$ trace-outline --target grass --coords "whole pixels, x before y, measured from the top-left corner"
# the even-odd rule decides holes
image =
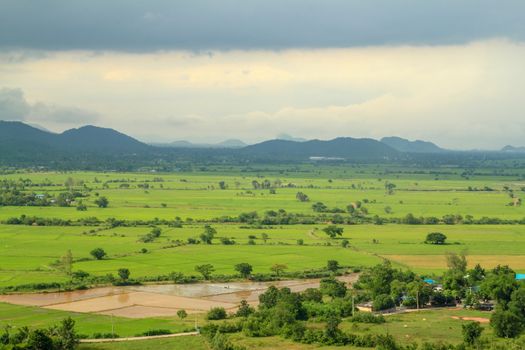
[[[124,267],[129,268],[133,277],[157,276],[176,271],[190,275],[195,274],[194,266],[211,262],[218,274],[235,274],[233,267],[236,263],[247,262],[253,265],[255,273],[269,273],[272,265],[278,263],[286,263],[289,272],[323,267],[329,258],[337,259],[342,265],[357,266],[369,266],[379,263],[383,257],[390,260],[399,266],[411,268],[420,273],[439,273],[446,268],[445,253],[467,251],[471,265],[479,263],[486,267],[492,267],[498,264],[508,264],[518,271],[525,271],[525,227],[508,225],[494,226],[490,225],[424,226],[398,225],[347,225],[342,237],[350,240],[350,248],[343,249],[340,245],[341,239],[330,240],[321,229],[324,225],[296,225],[262,229],[245,229],[237,225],[214,225],[218,232],[216,236],[233,238],[238,244],[231,246],[220,245],[218,238],[213,245],[193,245],[173,246],[173,241],[196,237],[202,232],[202,225],[186,225],[182,228],[163,228],[162,236],[153,243],[141,243],[139,238],[150,231],[149,227],[118,228],[89,233],[90,227],[43,227],[0,225],[0,286],[53,281],[64,281],[68,278],[54,264],[70,249],[74,258],[73,270],[83,270],[95,275],[115,274],[118,269]],[[449,244],[438,246],[423,243],[426,233],[438,230],[447,235]],[[100,261],[94,260],[88,252],[100,246],[108,252],[108,258]],[[256,245],[248,245],[249,236],[255,236]],[[270,237],[266,243],[260,238],[263,231]],[[304,240],[304,246],[296,245],[299,239]],[[141,248],[146,248],[148,253],[141,253]]]
[[[141,350],[147,349],[166,350],[185,350],[189,349],[196,350],[206,350],[209,348],[206,343],[203,337],[199,336],[189,336],[185,337],[180,337],[142,341],[122,342],[109,343],[89,344],[82,344],[77,348],[80,350]]]
[[[115,333],[122,337],[134,336],[152,329],[168,329],[175,333],[194,329],[195,317],[197,317],[198,325],[204,322],[202,315],[194,316],[193,315],[184,320],[180,320],[177,318],[154,318],[134,319],[86,313],[78,313],[47,309],[36,307],[23,306],[0,303],[0,328],[9,325],[16,327],[28,325],[35,328],[40,327],[45,328],[57,324],[63,319],[69,316],[75,320],[77,332],[91,337],[94,333],[112,333],[112,324]]]
[[[3,175],[1,179],[31,179],[36,186],[26,188],[30,192],[56,194],[66,190],[64,184],[71,176],[76,182],[75,189],[90,188],[89,196],[82,200],[89,208],[84,213],[72,207],[0,207],[0,221],[22,215],[76,220],[83,217],[112,218],[132,220],[174,219],[179,216],[186,224],[181,228],[162,227],[162,236],[151,243],[140,243],[140,237],[148,233],[149,227],[121,227],[101,230],[97,227],[44,227],[0,225],[0,287],[40,282],[63,282],[69,278],[57,268],[56,262],[70,249],[74,258],[73,271],[84,270],[94,275],[115,274],[119,268],[129,268],[133,277],[159,276],[175,271],[195,276],[194,265],[211,263],[217,274],[234,274],[234,264],[245,262],[252,264],[256,273],[268,273],[273,264],[284,263],[290,272],[323,267],[328,259],[336,259],[344,266],[371,266],[385,259],[391,260],[397,267],[410,268],[421,274],[439,274],[446,268],[445,255],[449,252],[467,252],[470,265],[479,263],[488,268],[505,263],[520,272],[525,272],[525,225],[460,225],[452,226],[364,225],[344,226],[343,237],[331,241],[321,230],[328,224],[279,226],[260,229],[244,228],[237,224],[214,224],[218,236],[212,245],[188,245],[176,246],[175,242],[199,236],[204,226],[186,219],[209,220],[223,216],[236,216],[243,212],[257,211],[262,216],[266,210],[284,209],[293,213],[314,214],[311,205],[319,201],[331,208],[345,208],[352,202],[361,201],[372,216],[399,218],[411,212],[416,216],[441,216],[449,214],[495,217],[503,219],[521,219],[525,217],[525,206],[510,206],[509,188],[517,198],[525,196],[525,171],[521,169],[477,169],[467,179],[460,168],[423,169],[399,166],[354,165],[340,166],[310,165],[280,165],[245,167],[214,166],[188,173],[19,172]],[[351,331],[383,333],[386,329],[401,341],[445,339],[457,343],[460,339],[460,321],[451,319],[452,313],[463,315],[472,311],[430,311],[389,317],[387,325],[353,325],[345,321],[341,327]],[[107,316],[71,313],[37,308],[0,304],[0,324],[47,326],[58,322],[68,314],[75,318],[80,333],[111,332],[111,318]],[[149,329],[163,328],[179,331],[193,327],[193,319],[184,321],[173,318],[130,319],[113,318],[116,332],[122,336],[131,336]],[[82,345],[80,349],[207,349],[200,336],[146,342]],[[234,334],[233,339],[249,348],[272,350],[277,342],[290,349],[330,349],[297,344],[274,338],[248,338]],[[423,244],[426,234],[435,231],[443,232],[448,238],[445,246]],[[262,181],[281,182],[274,195],[267,189],[254,189],[251,181]],[[88,253],[98,246],[108,251],[108,258],[97,262]],[[106,196],[110,203],[108,208],[99,208],[93,203],[98,196]],[[300,203],[295,197],[300,190],[310,196],[310,202]],[[237,244],[228,247],[219,243],[219,237],[233,238]],[[386,180],[397,185],[392,196],[385,193]],[[350,240],[350,248],[341,248],[342,238]],[[256,236],[255,245],[248,245],[249,236]],[[219,189],[219,181],[225,181],[227,189]],[[261,239],[263,232],[269,235],[267,243]],[[470,191],[487,187],[492,191]],[[145,184],[150,188],[139,188]]]

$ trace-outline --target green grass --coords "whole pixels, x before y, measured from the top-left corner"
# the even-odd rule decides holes
[[[195,274],[194,265],[212,263],[219,274],[234,274],[234,264],[245,262],[253,264],[255,273],[268,273],[272,264],[285,263],[291,272],[323,267],[328,259],[337,259],[342,265],[355,266],[371,266],[386,258],[401,266],[410,268],[422,273],[438,273],[446,269],[445,256],[447,252],[468,252],[470,265],[478,263],[490,268],[498,264],[508,264],[518,271],[525,271],[525,227],[513,225],[494,226],[490,225],[423,226],[399,225],[346,225],[343,237],[350,241],[351,247],[345,249],[340,246],[341,239],[330,240],[321,229],[325,225],[296,225],[262,229],[244,229],[237,225],[214,225],[218,232],[216,236],[233,238],[238,244],[231,246],[220,245],[218,238],[213,245],[186,245],[174,247],[172,242],[176,240],[186,241],[188,237],[197,237],[203,230],[201,225],[187,225],[182,228],[163,228],[162,236],[153,243],[141,243],[139,238],[151,229],[144,227],[118,228],[100,231],[90,235],[90,227],[43,227],[0,225],[0,286],[51,281],[64,281],[68,278],[54,264],[70,249],[76,262],[72,265],[74,270],[83,270],[95,275],[115,274],[120,267],[130,268],[133,277],[157,276],[176,271],[190,275]],[[449,244],[438,246],[423,243],[427,233],[438,230],[447,235]],[[100,246],[108,252],[108,258],[100,261],[91,259],[89,251]],[[248,245],[249,236],[256,236],[256,245]],[[269,238],[265,244],[260,237],[263,232],[268,234]],[[299,238],[305,242],[303,246],[296,245]],[[141,248],[149,250],[146,254],[140,253]]]
[[[136,319],[117,317],[86,313],[77,313],[33,307],[14,305],[4,303],[0,303],[0,327],[7,325],[18,327],[29,325],[34,328],[42,327],[43,328],[58,324],[61,320],[69,316],[75,320],[77,333],[91,337],[94,333],[112,333],[112,324],[115,333],[122,337],[133,336],[152,329],[168,329],[175,333],[178,332],[183,332],[194,328],[195,316],[199,324],[204,323],[202,315],[194,316],[193,315],[184,320],[180,320],[177,318],[152,318]]]
[[[319,200],[331,208],[338,207],[344,209],[352,202],[361,201],[371,215],[396,218],[412,213],[417,216],[441,216],[449,214],[496,217],[504,219],[521,219],[525,217],[525,206],[508,206],[511,199],[505,187],[512,189],[515,197],[525,197],[525,171],[521,169],[477,169],[468,179],[461,176],[464,170],[457,168],[426,169],[397,166],[380,166],[271,165],[252,167],[215,166],[189,173],[20,172],[1,176],[1,179],[30,179],[41,186],[28,187],[28,192],[56,194],[66,190],[64,184],[69,177],[77,181],[76,189],[82,190],[84,185],[91,190],[83,201],[89,209],[82,213],[74,207],[0,207],[0,220],[25,215],[76,220],[83,217],[114,218],[129,220],[173,219],[177,217],[207,220],[223,216],[236,216],[243,212],[257,211],[262,216],[266,210],[284,209],[293,213],[314,214],[311,205]],[[115,274],[119,268],[130,268],[132,278],[163,275],[176,271],[195,276],[194,265],[213,263],[217,274],[234,274],[234,264],[245,262],[252,264],[256,273],[268,273],[273,264],[284,263],[290,272],[323,267],[330,258],[350,266],[371,266],[387,258],[398,267],[409,268],[423,274],[439,274],[446,268],[445,253],[467,251],[470,266],[479,263],[486,267],[507,263],[518,272],[525,272],[525,225],[458,225],[454,226],[362,225],[345,225],[343,237],[331,241],[321,230],[329,224],[278,226],[261,229],[243,228],[237,224],[213,224],[218,233],[213,245],[191,245],[175,246],[174,242],[200,236],[204,225],[188,222],[181,228],[162,227],[162,236],[152,243],[142,243],[139,238],[150,231],[150,227],[122,227],[98,231],[98,227],[43,227],[0,225],[0,287],[40,282],[63,282],[69,278],[54,264],[70,249],[74,258],[73,270],[84,270],[94,275]],[[430,312],[392,316],[386,326],[389,332],[401,340],[445,339],[459,342],[461,321],[450,319],[450,312]],[[111,320],[108,316],[70,313],[52,310],[0,304],[0,324],[11,323],[15,325],[48,326],[71,314],[75,318],[80,333],[111,332]],[[129,319],[114,318],[116,332],[123,336],[135,335],[149,329],[164,328],[178,331],[193,326],[193,320],[180,321],[174,318]],[[192,337],[123,344],[82,345],[81,349],[206,349],[202,338]],[[308,349],[317,347],[296,344],[271,338],[247,338],[235,334],[234,339],[249,348],[272,350],[277,342],[291,349]],[[426,234],[435,231],[443,232],[448,238],[446,246],[423,244]],[[343,328],[360,332],[385,332],[385,325],[352,325],[346,322]],[[266,189],[254,189],[251,183],[280,180],[282,185],[273,195]],[[88,253],[97,246],[107,250],[108,258],[101,261],[93,260]],[[111,205],[104,209],[95,206],[97,196],[107,196]],[[310,202],[302,203],[294,198],[299,190],[310,196]],[[234,247],[219,244],[219,237],[233,238],[237,243]],[[393,195],[385,193],[385,180],[397,185]],[[343,238],[350,240],[350,247],[345,249],[339,244]],[[468,191],[469,187],[481,189],[489,186],[494,191]],[[251,235],[257,236],[256,245],[247,245]],[[265,244],[260,237],[263,231],[271,237]],[[228,189],[219,189],[218,181],[225,181]],[[121,183],[128,183],[130,188],[120,188]],[[148,189],[137,187],[146,182]],[[297,245],[297,240],[303,240],[305,245]],[[391,207],[391,213],[384,212],[386,207]],[[143,247],[149,251],[145,254],[140,252]]]
[[[203,337],[199,336],[189,336],[183,337],[162,339],[158,339],[143,341],[122,342],[91,344],[82,344],[77,348],[80,350],[142,350],[148,349],[165,350],[185,350],[189,349],[196,350],[207,350],[208,347]]]

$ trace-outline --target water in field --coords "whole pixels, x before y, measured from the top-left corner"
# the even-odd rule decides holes
[[[279,288],[286,287],[297,293],[310,288],[319,288],[319,280],[287,280],[272,282],[252,282],[202,283],[181,285],[169,284],[122,287],[106,287],[80,291],[24,294],[0,295],[0,302],[6,302],[14,304],[36,306],[52,309],[79,312],[89,312],[133,318],[169,316],[175,316],[178,310],[183,309],[190,313],[200,313],[208,311],[211,307],[223,307],[228,310],[235,310],[243,298],[252,304],[257,304],[259,295],[265,292],[269,286],[274,285]],[[352,282],[357,276],[352,275],[339,278],[346,282]]]

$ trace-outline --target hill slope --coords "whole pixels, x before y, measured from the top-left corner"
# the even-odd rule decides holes
[[[313,140],[301,142],[282,140],[272,140],[245,147],[241,150],[243,154],[255,156],[261,158],[290,159],[306,159],[314,157],[353,159],[358,160],[374,159],[375,160],[393,158],[398,156],[399,152],[392,148],[373,139],[365,139],[345,138],[341,137],[329,141]]]
[[[80,152],[102,152],[106,153],[127,152],[135,152],[148,149],[148,146],[128,136],[111,129],[95,127],[96,126],[86,126],[76,129],[67,130],[61,134],[56,134],[44,131],[20,122],[0,121],[0,150],[13,156],[35,156],[41,154],[48,154],[52,153],[58,156],[63,153]]]
[[[446,151],[435,144],[431,142],[418,140],[414,141],[410,141],[399,137],[385,137],[380,140],[383,144],[390,146],[400,152],[413,153],[438,153]]]

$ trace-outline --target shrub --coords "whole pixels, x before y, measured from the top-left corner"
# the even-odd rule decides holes
[[[173,333],[169,330],[165,329],[152,329],[136,335],[137,337],[144,336],[148,336],[165,335],[171,334]]]
[[[395,304],[392,298],[388,295],[384,294],[379,294],[373,301],[373,305],[372,307],[374,311],[378,311],[390,309],[395,307]]]
[[[206,316],[207,321],[208,320],[220,320],[225,319],[227,318],[227,314],[225,309],[222,307],[215,307],[209,310]]]
[[[473,345],[481,335],[483,329],[480,325],[479,322],[470,322],[462,325],[462,329],[463,339],[465,343],[469,345]]]

